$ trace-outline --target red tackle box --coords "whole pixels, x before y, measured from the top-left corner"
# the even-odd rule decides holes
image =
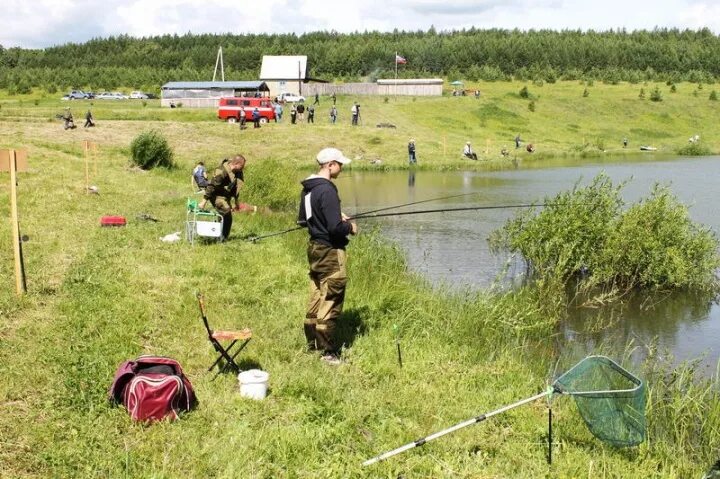
[[[102,216],[100,220],[100,224],[104,227],[115,226],[125,226],[127,222],[125,217],[121,216]]]

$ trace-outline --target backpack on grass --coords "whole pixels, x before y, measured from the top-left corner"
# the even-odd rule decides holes
[[[109,400],[115,404],[123,404],[134,421],[153,421],[168,418],[172,420],[177,419],[180,412],[190,410],[198,404],[191,383],[185,376],[179,363],[171,358],[152,356],[140,356],[136,360],[123,362],[115,373],[115,377],[109,391]]]

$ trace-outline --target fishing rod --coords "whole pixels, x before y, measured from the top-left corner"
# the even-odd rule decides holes
[[[358,217],[352,217],[349,219],[370,219],[374,218],[398,216],[419,214],[438,213],[461,211],[471,211],[482,210],[503,209],[525,208],[551,206],[553,204],[518,204],[516,205],[505,205],[483,206],[452,208],[447,208],[423,210],[401,212],[374,214],[368,214]]]
[[[247,242],[248,241],[255,243],[259,240],[292,232],[297,230],[304,229],[307,225],[298,225],[298,226],[291,228],[278,232],[273,233],[259,236],[254,236],[247,238]]]
[[[355,214],[350,217],[354,219],[360,218],[364,216],[373,214],[378,212],[410,206],[429,202],[445,200],[455,198],[463,197],[472,195],[479,194],[479,192],[471,192],[473,193],[468,193],[453,195],[445,197],[435,198],[419,201],[398,205],[386,207]]]
[[[383,211],[430,202],[434,201],[438,201],[477,194],[479,192],[474,192],[472,193],[468,193],[448,196],[446,197],[435,198],[393,206],[386,207],[357,214],[350,218],[360,218],[366,215],[372,214]],[[247,240],[254,243],[259,240],[288,233],[302,229],[306,227],[306,225],[298,225],[298,226],[281,231],[264,235],[249,237]]]

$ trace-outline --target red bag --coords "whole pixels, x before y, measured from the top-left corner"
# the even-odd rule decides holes
[[[114,226],[125,226],[127,222],[123,216],[102,216],[100,222],[101,226],[105,227]]]
[[[133,361],[127,361],[121,364],[116,372],[114,380],[109,391],[110,400],[116,404],[122,403],[135,421],[152,421],[167,418],[172,420],[177,419],[180,412],[190,410],[198,404],[191,384],[185,376],[179,363],[171,358],[151,356],[142,356]]]

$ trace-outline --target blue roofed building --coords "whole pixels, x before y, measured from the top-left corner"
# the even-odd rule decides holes
[[[199,82],[168,82],[161,87],[161,106],[166,107],[178,106],[189,107],[217,107],[221,97],[254,97],[258,96],[263,97],[269,96],[269,89],[266,83],[262,81],[201,81]]]

